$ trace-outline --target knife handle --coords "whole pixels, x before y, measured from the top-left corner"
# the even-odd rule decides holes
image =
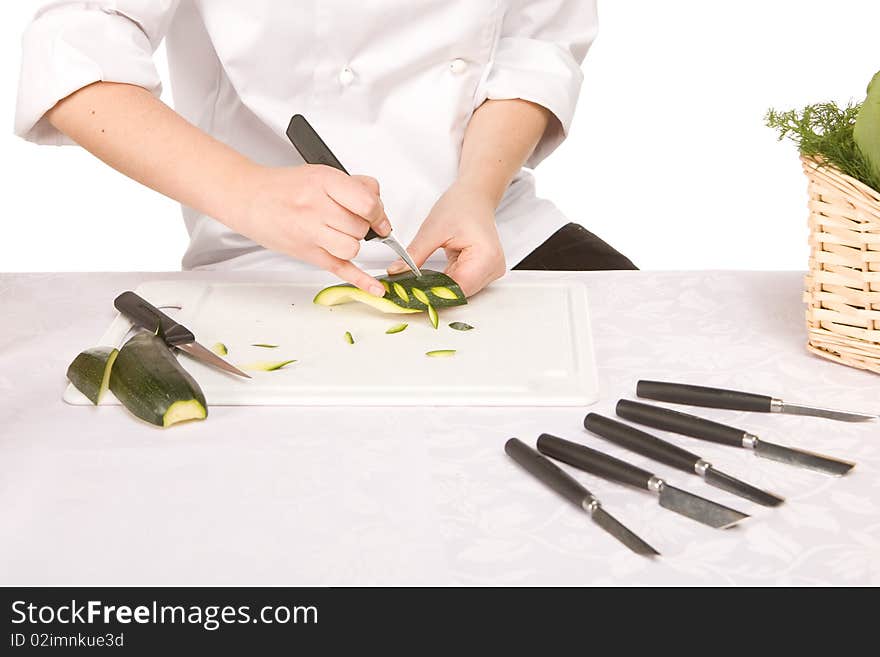
[[[311,125],[301,114],[296,114],[290,120],[286,135],[306,163],[330,166],[348,175],[348,172]],[[380,236],[370,228],[364,238],[365,242]]]
[[[702,459],[696,455],[650,434],[615,420],[593,413],[589,413],[584,420],[585,429],[616,444],[654,460],[693,474],[695,473],[695,465]]]
[[[770,396],[717,388],[667,382],[658,381],[640,380],[637,384],[637,397],[679,404],[724,409],[758,412],[770,412],[772,401]]]
[[[116,309],[133,321],[136,325],[147,330],[157,332],[169,346],[195,342],[195,337],[191,332],[132,291],[126,291],[119,295],[113,302]]]
[[[631,421],[658,429],[732,446],[743,447],[743,439],[747,432],[742,430],[692,415],[668,409],[628,400],[620,400],[615,408],[618,416]]]
[[[555,459],[569,464],[579,469],[609,480],[649,490],[649,481],[655,476],[649,472],[611,456],[580,444],[565,440],[549,434],[541,434],[538,439],[537,446],[540,452]]]
[[[572,503],[581,508],[585,499],[593,498],[592,494],[571,476],[551,461],[518,439],[513,437],[505,443],[505,451],[512,459],[545,484]]]

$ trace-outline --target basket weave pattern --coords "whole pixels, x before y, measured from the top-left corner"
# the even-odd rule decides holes
[[[807,305],[808,350],[821,356],[855,367],[880,373],[880,193],[829,166],[819,166],[815,160],[802,158],[803,169],[808,179],[810,244],[809,272],[805,279],[804,301]]]

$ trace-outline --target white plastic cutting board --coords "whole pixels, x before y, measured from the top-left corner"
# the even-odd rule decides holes
[[[282,369],[270,372],[252,371],[252,381],[226,374],[181,354],[180,361],[201,385],[209,405],[371,405],[552,406],[587,405],[599,398],[585,287],[574,281],[499,281],[463,306],[440,310],[440,329],[433,329],[426,314],[385,314],[357,302],[325,308],[311,303],[316,291],[331,282],[325,275],[298,273],[296,283],[230,283],[187,281],[155,281],[140,285],[135,291],[156,306],[180,306],[165,311],[194,332],[198,341],[208,348],[218,341],[228,346],[227,360],[238,366],[261,360],[298,360]],[[132,325],[119,315],[96,344],[120,346]],[[63,398],[74,405],[91,403],[70,385]],[[429,358],[426,351],[452,348],[458,352],[451,358]],[[451,321],[466,321],[476,329],[463,332],[448,328]],[[404,321],[410,326],[401,333],[386,334],[385,329]],[[344,332],[351,331],[356,344],[350,345],[344,340]],[[255,343],[278,344],[276,349],[253,347]],[[106,394],[101,403],[119,403],[111,394]]]

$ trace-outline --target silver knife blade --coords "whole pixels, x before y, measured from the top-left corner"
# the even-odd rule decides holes
[[[852,462],[842,460],[802,450],[792,448],[764,441],[750,436],[753,450],[758,456],[788,464],[794,465],[837,476],[842,476],[851,470],[856,464]]]
[[[660,553],[608,513],[601,506],[597,506],[590,512],[593,521],[603,529],[634,552],[641,555],[650,556],[660,555]]]
[[[402,246],[390,232],[386,237],[378,237],[379,240],[394,250],[414,273],[419,277],[422,275],[420,270],[416,265],[411,257],[403,246]]]
[[[661,506],[696,521],[710,526],[714,528],[727,528],[750,516],[720,504],[674,487],[663,481],[659,494],[659,502]]]
[[[819,417],[841,421],[852,422],[864,422],[877,420],[880,416],[867,414],[850,412],[805,405],[788,403],[781,400],[773,400],[771,410],[779,413],[806,416]]]
[[[718,488],[765,506],[778,506],[784,502],[784,498],[778,496],[758,488],[720,471],[711,466],[705,470],[704,479],[707,483]]]
[[[221,358],[197,342],[176,344],[174,346],[200,361],[233,374],[247,378],[252,378],[251,376]]]

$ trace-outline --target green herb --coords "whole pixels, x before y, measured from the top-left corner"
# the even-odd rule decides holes
[[[853,129],[861,104],[849,103],[843,108],[832,102],[825,102],[810,105],[800,110],[777,111],[773,109],[769,110],[765,117],[766,125],[779,131],[779,141],[787,137],[796,143],[801,154],[807,157],[815,158],[821,165],[830,164],[846,174],[880,191],[880,179],[874,172],[854,140]]]

